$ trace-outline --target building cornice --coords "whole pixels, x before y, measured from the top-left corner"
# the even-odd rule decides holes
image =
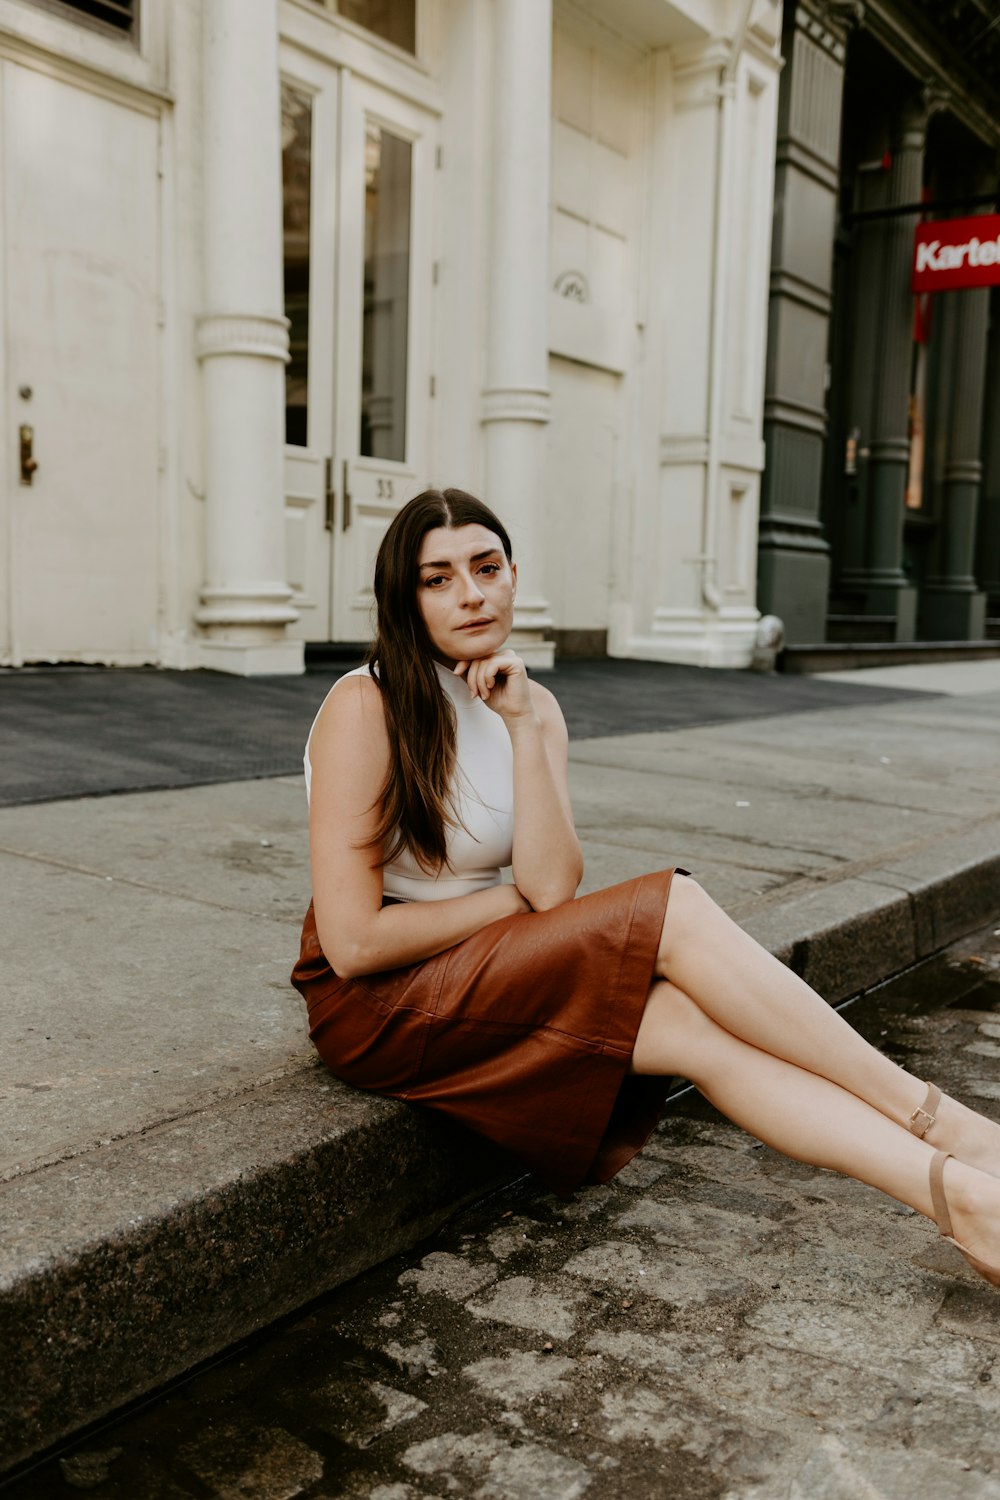
[[[944,91],[948,99],[948,110],[991,148],[1000,149],[1000,89],[992,81],[1000,75],[1000,32],[993,44],[976,52],[983,64],[977,67],[968,55],[959,50],[949,35],[930,24],[916,6],[895,3],[891,0],[865,0],[864,28],[909,71],[925,83]],[[981,13],[971,0],[968,9]],[[981,41],[987,40],[985,22]],[[995,60],[999,66],[990,69]]]

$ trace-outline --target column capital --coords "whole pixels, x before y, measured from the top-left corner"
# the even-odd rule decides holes
[[[865,5],[862,0],[807,0],[807,4],[798,4],[795,9],[795,23],[797,28],[808,32],[816,40],[826,44],[828,50],[834,50],[830,44],[834,41],[842,46],[851,32],[863,26],[865,18]],[[823,40],[814,33],[817,23],[833,35]]]
[[[204,314],[196,322],[196,353],[199,360],[222,355],[251,355],[288,362],[289,358],[289,321],[284,315],[261,315],[234,313]]]
[[[521,386],[505,386],[485,389],[482,394],[482,409],[481,420],[484,424],[505,421],[548,423],[551,418],[551,397],[548,388]]]
[[[926,82],[911,93],[904,101],[894,124],[893,136],[896,149],[923,150],[927,128],[932,115],[946,107],[950,101],[948,91],[935,82]]]
[[[717,35],[694,43],[679,44],[670,50],[673,59],[672,80],[674,107],[677,112],[717,109],[721,97],[735,98],[735,82],[725,73],[735,56],[732,39]]]

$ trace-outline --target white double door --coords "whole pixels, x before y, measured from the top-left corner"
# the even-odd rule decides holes
[[[291,319],[292,358],[286,378],[288,423],[285,463],[288,574],[300,618],[297,634],[309,641],[361,642],[370,638],[372,627],[371,577],[378,544],[398,507],[427,483],[431,387],[430,333],[433,273],[431,232],[435,115],[350,71],[289,50],[282,58],[286,307]]]

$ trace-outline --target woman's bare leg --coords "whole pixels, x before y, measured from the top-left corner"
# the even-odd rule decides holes
[[[671,982],[653,985],[639,1029],[631,1065],[635,1073],[656,1075],[677,1074],[691,1080],[723,1114],[761,1140],[793,1158],[842,1172],[881,1190],[933,1219],[928,1176],[934,1149],[851,1092],[812,1071],[803,1069],[744,1042],[711,1019],[694,1000]],[[989,1263],[1000,1266],[1000,1181],[956,1159],[947,1163],[946,1190],[957,1240]]]
[[[694,880],[683,876],[674,876],[655,969],[658,975],[671,980],[728,1032],[755,1047],[841,1086],[898,1124],[906,1126],[914,1110],[923,1105],[927,1086],[870,1045],[802,980],[734,923]],[[985,1171],[1000,1175],[1000,1127],[954,1100],[944,1099],[926,1141]]]

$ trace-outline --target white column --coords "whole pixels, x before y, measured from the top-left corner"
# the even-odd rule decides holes
[[[283,366],[288,357],[288,324],[283,314],[280,114],[277,0],[203,0],[204,313],[197,326],[197,355],[202,364],[205,426],[206,577],[195,619],[203,630],[202,657],[205,665],[243,675],[303,671],[302,644],[286,639],[286,626],[297,618],[286,579],[283,486],[284,411]]]
[[[495,36],[493,78],[492,209],[489,326],[482,418],[485,430],[485,498],[509,529],[520,574],[511,644],[531,666],[551,667],[555,648],[542,635],[553,623],[545,597],[540,514],[543,505],[546,428],[551,410],[548,383],[549,175],[550,169],[552,0],[495,0]]]

